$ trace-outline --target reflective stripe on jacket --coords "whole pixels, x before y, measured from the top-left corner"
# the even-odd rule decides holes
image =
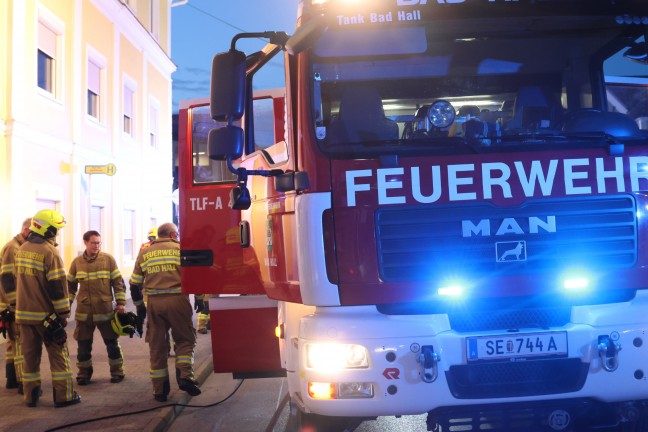
[[[27,240],[18,250],[15,255],[14,274],[16,282],[16,323],[21,324],[40,324],[46,316],[54,312],[65,318],[69,317],[70,309],[66,279],[66,275],[62,260],[58,252],[54,238],[47,239],[31,233]]]
[[[140,251],[130,281],[130,285],[144,286],[145,290],[148,295],[181,294],[180,263],[180,243],[170,238],[164,238],[162,239],[154,240],[150,246]]]
[[[75,315],[75,319],[79,321],[86,321],[92,317],[93,322],[110,321],[113,315],[113,297],[118,305],[126,305],[125,287],[122,276],[113,257],[109,253],[100,252],[93,258],[84,253],[73,260],[67,276],[70,305],[76,298],[77,303]]]
[[[15,254],[20,247],[25,241],[22,235],[18,234],[7,243],[4,246],[0,252],[0,310],[4,310],[9,306],[15,306],[16,301],[16,297],[14,273]]]

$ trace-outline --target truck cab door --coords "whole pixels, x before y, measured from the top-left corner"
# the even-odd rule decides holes
[[[179,216],[182,288],[185,294],[209,294],[212,346],[215,372],[231,372],[237,376],[272,376],[284,374],[280,366],[278,342],[274,333],[277,322],[277,302],[266,297],[261,277],[261,268],[254,250],[243,245],[249,237],[248,223],[241,223],[242,213],[229,207],[230,192],[235,186],[236,176],[230,172],[225,162],[210,159],[208,153],[208,133],[212,129],[223,125],[210,117],[209,98],[181,102],[178,120]]]

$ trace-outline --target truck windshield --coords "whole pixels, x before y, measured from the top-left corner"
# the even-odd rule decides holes
[[[645,143],[647,135],[637,117],[605,114],[611,109],[604,96],[598,107],[594,106],[598,89],[604,93],[604,82],[597,82],[591,67],[600,67],[605,59],[627,50],[630,43],[641,40],[641,26],[636,26],[633,33],[626,27],[602,24],[600,17],[594,20],[554,17],[543,19],[501,18],[490,20],[453,21],[452,26],[438,22],[429,25],[377,27],[329,27],[311,51],[314,127],[319,146],[331,156],[353,158],[384,154],[422,154],[493,151],[507,146],[518,149],[537,149],[537,145],[568,146],[603,146],[615,140]],[[570,115],[579,112],[575,121]]]

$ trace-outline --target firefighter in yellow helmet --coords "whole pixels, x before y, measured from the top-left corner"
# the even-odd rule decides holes
[[[147,236],[148,241],[142,244],[140,248],[140,251],[151,245],[152,243],[157,237],[158,228],[157,227],[153,227],[148,231]]]
[[[7,243],[4,246],[0,252],[0,328],[6,340],[6,389],[17,388],[19,393],[22,393],[22,381],[21,377],[22,361],[20,350],[18,329],[15,320],[15,312],[16,294],[14,273],[15,253],[28,237],[32,218],[28,218],[23,221],[20,232]]]
[[[34,215],[31,222],[29,236],[16,253],[14,271],[16,282],[16,322],[19,326],[22,353],[24,357],[23,376],[24,399],[29,407],[35,407],[42,393],[40,369],[42,347],[44,343],[49,358],[55,407],[63,407],[79,403],[82,398],[73,390],[73,373],[71,369],[65,329],[70,313],[65,267],[57,249],[56,238],[58,231],[67,225],[64,218],[57,210],[41,210]]]
[[[139,253],[130,280],[130,292],[137,310],[138,318],[143,321],[149,310],[149,318],[147,323],[146,340],[149,344],[150,356],[150,375],[153,386],[154,398],[160,402],[165,402],[170,391],[166,335],[171,331],[175,346],[175,357],[176,378],[179,388],[193,396],[199,395],[201,392],[194,377],[193,361],[196,335],[192,320],[192,308],[188,296],[182,293],[180,274],[180,245],[178,239],[178,228],[172,223],[164,223],[158,229],[158,237],[150,246]],[[197,312],[201,312],[204,306],[203,297],[196,294],[194,307]],[[148,304],[144,305],[142,291],[142,285],[148,294]]]
[[[123,358],[122,350],[118,339],[119,335],[114,332],[111,323],[115,312],[124,313],[126,300],[124,281],[114,257],[108,253],[101,251],[101,234],[93,229],[84,233],[83,238],[85,248],[84,252],[72,261],[67,277],[70,305],[77,301],[75,316],[76,324],[74,336],[78,343],[77,362],[77,375],[76,380],[79,385],[87,385],[90,381],[93,373],[92,354],[93,337],[95,329],[99,330],[107,350],[111,378],[110,383],[119,383],[124,379]],[[113,311],[113,297],[117,307]]]

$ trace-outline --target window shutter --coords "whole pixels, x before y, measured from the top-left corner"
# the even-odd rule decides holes
[[[124,87],[124,116],[126,116],[132,119],[133,117],[133,92],[130,88],[126,87]]]
[[[57,34],[44,24],[39,21],[38,36],[38,49],[42,51],[50,57],[52,58],[56,58],[56,50]]]
[[[91,61],[88,61],[88,89],[96,95],[100,95],[100,78],[101,68]]]

